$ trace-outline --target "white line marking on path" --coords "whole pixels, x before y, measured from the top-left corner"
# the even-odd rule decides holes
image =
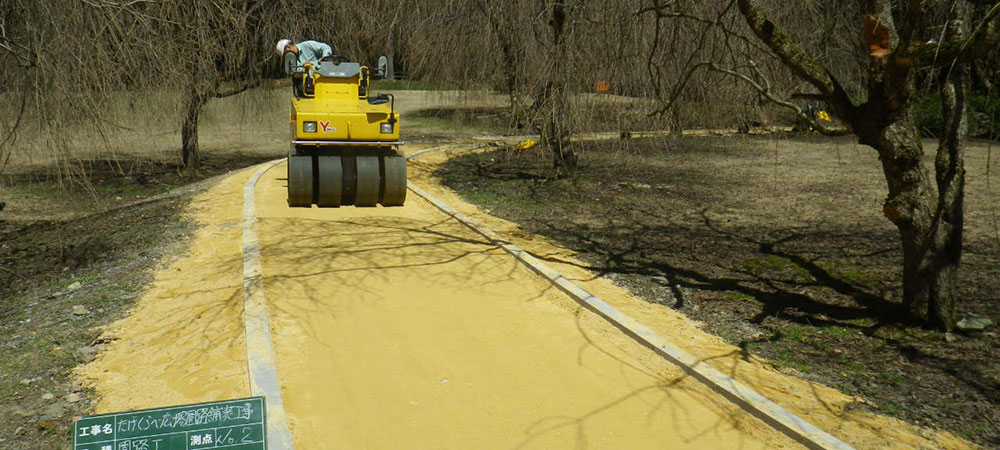
[[[243,216],[242,232],[243,268],[244,316],[249,376],[252,395],[265,397],[267,416],[267,448],[274,450],[293,450],[292,442],[281,394],[281,389],[275,366],[269,323],[266,294],[262,281],[262,271],[258,236],[253,226],[256,221],[254,189],[263,174],[285,160],[280,159],[260,168],[246,183],[244,189]]]

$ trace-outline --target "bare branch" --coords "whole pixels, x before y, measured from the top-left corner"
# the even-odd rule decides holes
[[[902,53],[901,57],[911,59],[913,65],[923,66],[947,67],[957,63],[966,63],[988,55],[1000,46],[1000,1],[993,5],[984,18],[967,38],[953,41],[916,43]]]
[[[636,15],[640,15],[653,12],[657,18],[674,18],[688,20],[704,24],[710,26],[716,27],[726,35],[736,38],[751,47],[758,50],[764,50],[765,47],[760,46],[757,42],[742,34],[738,33],[727,27],[721,21],[723,13],[714,20],[675,10],[668,10],[666,5],[655,5],[637,10]],[[724,14],[728,9],[728,7],[723,10]],[[735,1],[731,0],[730,5]]]
[[[825,100],[825,97],[821,94],[797,93],[791,95],[792,99],[802,100],[823,101]]]
[[[16,138],[16,133],[21,123],[25,113],[28,102],[28,94],[25,90],[22,94],[21,104],[17,116],[6,135],[0,143],[0,155],[2,155],[3,159],[2,163],[0,163],[0,172],[2,174],[7,165],[11,155],[11,151],[9,148],[4,156],[4,148],[13,144]]]
[[[29,47],[25,46],[14,41],[8,36],[4,19],[0,16],[0,50],[4,50],[6,51],[18,59],[22,61],[22,67],[34,67],[35,63],[35,59],[34,54]]]
[[[774,94],[769,88],[767,83],[763,84],[757,82],[748,76],[733,70],[721,67],[713,62],[705,62],[698,65],[701,67],[705,67],[709,70],[732,76],[746,83],[756,91],[762,95],[769,101],[775,104],[789,109],[795,112],[798,117],[806,122],[814,129],[824,135],[833,136],[847,135],[854,132],[850,127],[840,128],[831,128],[823,125],[799,106],[793,102],[781,98]],[[757,66],[753,62],[751,66]]]
[[[217,90],[212,94],[216,98],[223,98],[236,95],[240,93],[244,92],[250,89],[260,86],[261,82],[258,80],[251,80],[249,81],[244,81],[234,87],[224,90]]]
[[[814,86],[824,96],[827,103],[842,117],[846,118],[849,123],[854,116],[856,108],[847,93],[824,65],[806,54],[791,38],[785,31],[770,20],[757,0],[738,0],[739,9],[753,32],[766,44],[791,71]]]

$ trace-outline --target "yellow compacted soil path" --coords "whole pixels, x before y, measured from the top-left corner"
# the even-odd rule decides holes
[[[738,408],[568,298],[497,247],[410,192],[405,208],[290,209],[286,206],[285,167],[283,163],[266,172],[255,191],[258,235],[277,371],[296,449],[416,448],[421,449],[507,448],[695,448],[699,449],[800,448],[794,442]],[[103,330],[108,349],[78,373],[100,396],[96,414],[251,396],[243,318],[241,230],[244,185],[257,168],[230,175],[195,197],[186,215],[199,225],[188,251],[164,262],[149,290],[128,317]],[[702,332],[673,310],[655,308],[574,266],[555,262],[573,260],[570,254],[468,205],[429,176],[430,169],[445,156],[436,153],[413,163],[411,177],[445,200],[537,254],[553,256],[553,266],[677,344],[857,448],[961,448],[967,444],[948,435],[850,408],[853,399],[834,390],[764,369],[766,362],[735,358],[736,349]]]
[[[289,209],[285,205],[284,165],[268,171],[257,188],[258,226],[276,361],[296,449],[364,448],[798,448],[785,437],[731,405],[669,363],[578,306],[503,251],[411,193],[404,208]]]

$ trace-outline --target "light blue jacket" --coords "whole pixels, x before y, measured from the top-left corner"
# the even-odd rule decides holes
[[[298,65],[301,66],[308,62],[315,64],[322,58],[334,55],[332,49],[328,44],[311,40],[307,40],[294,45],[298,48]]]

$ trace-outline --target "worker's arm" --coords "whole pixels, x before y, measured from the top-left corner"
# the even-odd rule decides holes
[[[318,43],[319,47],[317,53],[320,60],[333,56],[333,51],[331,46],[327,44],[323,43]]]

